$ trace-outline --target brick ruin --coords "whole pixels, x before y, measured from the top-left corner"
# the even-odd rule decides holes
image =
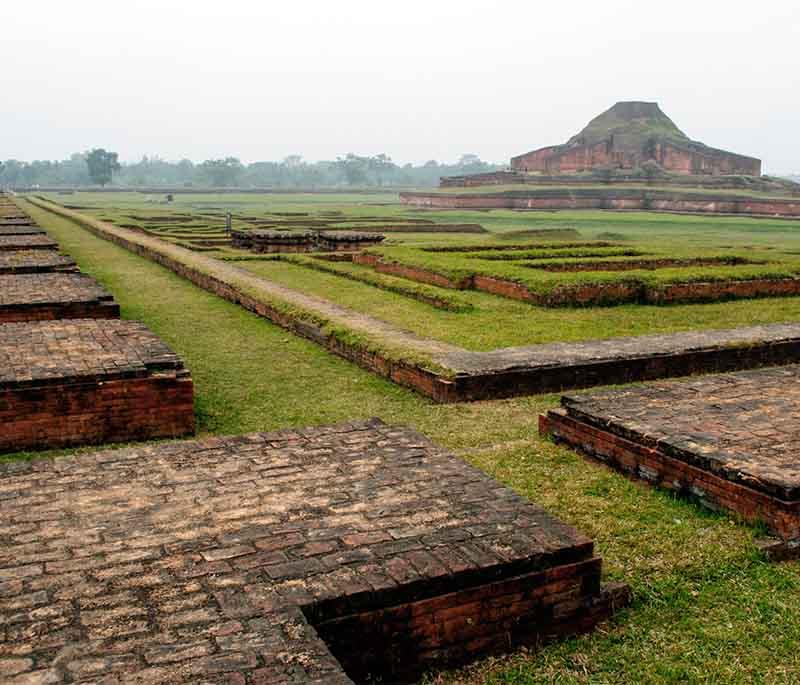
[[[245,231],[233,230],[231,234],[231,244],[235,247],[260,253],[295,253],[352,251],[379,244],[385,238],[381,233],[351,231],[289,231],[257,229]]]
[[[537,149],[511,159],[511,170],[527,173],[538,173],[552,175],[591,172],[598,169],[640,169],[650,163],[669,173],[685,175],[742,175],[761,176],[761,160],[713,148],[689,139],[663,112],[657,103],[641,102],[620,102],[591,121],[583,130],[564,144]]]
[[[158,683],[215,682],[281,685],[408,682],[433,665],[458,664],[482,654],[586,632],[629,600],[626,585],[601,585],[602,563],[589,539],[413,431],[372,420],[335,426],[147,446],[0,466],[0,516],[5,524],[0,536],[6,554],[0,561],[4,598],[0,610],[5,646],[14,653],[18,682],[73,682]]]
[[[43,234],[38,232],[31,234],[9,234],[11,235],[0,234],[0,252],[4,251],[33,250],[54,250],[59,246],[54,240]]]
[[[636,188],[523,188],[518,190],[496,191],[489,189],[482,193],[446,193],[431,191],[400,192],[401,203],[417,207],[444,209],[503,209],[526,210],[597,209],[620,211],[647,211],[695,214],[717,214],[785,218],[800,218],[800,198],[794,197],[781,198],[726,194],[716,194],[712,192],[689,192],[678,190],[655,190]]]
[[[68,320],[3,323],[0,327],[0,452],[182,436],[192,433],[194,428],[193,387],[189,373],[179,358],[141,323],[117,320],[76,319]]]
[[[601,390],[562,397],[561,407],[540,418],[540,431],[630,475],[695,499],[710,507],[733,512],[749,522],[762,522],[787,543],[780,548],[782,554],[800,552],[800,477],[797,470],[800,439],[796,417],[800,414],[800,365],[789,366],[660,382],[614,390]]]
[[[63,272],[77,272],[78,268],[74,260],[53,250],[17,250],[15,251],[0,251],[0,274],[17,274]]]
[[[35,273],[25,274],[0,275],[0,324],[18,321],[95,318],[118,318],[120,313],[119,305],[113,300],[113,296],[89,276],[77,273]]]
[[[180,359],[140,323],[119,321],[120,308],[109,293],[92,278],[78,272],[76,262],[56,252],[57,243],[48,237],[8,199],[0,194],[0,221],[13,221],[13,227],[0,226],[0,452],[4,452],[188,435],[194,431],[193,384]]]

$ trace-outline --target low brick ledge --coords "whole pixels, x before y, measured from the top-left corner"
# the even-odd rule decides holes
[[[17,274],[63,272],[77,272],[78,268],[74,260],[53,250],[19,250],[17,251],[0,251],[0,274]]]
[[[18,656],[14,677],[21,682],[79,682],[152,683],[224,682],[245,685],[350,685],[376,675],[386,682],[406,682],[433,665],[458,664],[482,654],[586,632],[630,600],[625,584],[601,585],[601,564],[591,540],[410,429],[372,420],[332,426],[169,443],[0,465],[0,590],[0,645]]]
[[[724,509],[750,522],[765,522],[780,539],[762,544],[764,552],[776,559],[800,554],[800,483],[792,454],[797,449],[790,436],[792,417],[798,406],[794,385],[800,375],[800,366],[792,366],[711,376],[691,380],[662,382],[619,390],[597,391],[562,398],[562,406],[540,417],[540,432],[632,477],[671,490],[695,500],[712,509]],[[783,397],[778,388],[786,389]]]
[[[193,384],[189,372],[178,357],[142,324],[117,320],[78,319],[1,324],[0,329],[0,453],[146,439],[182,437],[194,433]]]
[[[0,275],[0,324],[12,322],[43,320],[70,319],[108,319],[119,318],[121,308],[114,300],[112,295],[89,276],[77,273],[34,273],[30,274],[8,274]]]
[[[33,250],[57,250],[58,244],[48,236],[43,234],[34,234],[32,235],[0,235],[0,251]]]

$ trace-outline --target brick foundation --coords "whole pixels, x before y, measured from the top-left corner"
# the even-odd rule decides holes
[[[625,585],[600,586],[601,564],[589,539],[413,431],[372,420],[340,425],[137,447],[0,466],[0,541],[6,553],[0,558],[3,600],[0,604],[0,644],[7,653],[24,655],[18,677],[29,682],[222,683],[285,685],[351,685],[372,676],[395,683],[427,667],[465,661],[485,653],[588,631],[630,599]]]
[[[730,511],[751,522],[764,522],[782,539],[800,541],[800,484],[795,475],[796,442],[792,438],[792,416],[798,403],[795,385],[800,373],[800,367],[793,366],[687,380],[657,383],[650,386],[564,397],[561,408],[540,417],[540,432],[630,475],[699,501],[710,508]]]
[[[755,198],[715,195],[692,194],[666,191],[593,189],[589,188],[549,189],[511,191],[500,193],[471,193],[467,194],[424,192],[400,192],[401,203],[421,207],[452,209],[507,209],[530,210],[590,209],[653,211],[700,214],[717,214],[792,218],[800,217],[800,200],[793,198]]]
[[[432,354],[433,361],[449,371],[442,373],[386,358],[373,351],[330,335],[319,326],[277,309],[246,293],[236,286],[191,267],[166,253],[138,241],[136,234],[124,235],[118,232],[125,229],[108,230],[77,213],[48,204],[40,207],[72,220],[95,235],[161,265],[202,288],[257,314],[298,335],[319,344],[332,352],[400,385],[411,388],[439,402],[455,402],[494,399],[658,378],[739,369],[800,361],[800,324],[781,324],[724,330],[622,338],[567,344],[559,343],[477,352],[462,350]]]
[[[20,250],[16,251],[0,251],[0,275],[9,274],[16,274],[62,272],[77,272],[78,268],[74,260],[53,250]]]
[[[0,251],[33,250],[55,250],[59,245],[46,235],[38,234],[31,235],[0,235]]]
[[[193,388],[191,378],[179,358],[142,325],[135,322],[112,320],[102,321],[80,319],[41,322],[9,323],[0,326],[0,451],[6,452],[188,435],[194,431]]]
[[[119,318],[120,308],[109,293],[90,277],[75,273],[35,273],[28,274],[0,275],[0,324],[12,322],[63,319],[100,319]]]
[[[527,286],[505,279],[477,274],[456,282],[441,274],[426,269],[384,260],[380,256],[369,254],[355,254],[352,259],[354,263],[371,267],[378,272],[405,278],[414,281],[446,288],[464,290],[471,289],[544,307],[607,306],[632,303],[651,304],[671,304],[800,295],[800,278],[756,279],[737,281],[719,281],[679,283],[656,286],[628,282],[559,287],[548,293],[542,294],[531,291]],[[524,264],[533,268],[540,268],[535,264]]]

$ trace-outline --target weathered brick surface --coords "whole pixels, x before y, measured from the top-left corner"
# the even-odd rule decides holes
[[[28,250],[41,249],[53,250],[58,247],[57,243],[46,235],[37,234],[31,235],[0,235],[0,251]]]
[[[317,231],[305,230],[293,231],[268,229],[245,230],[234,230],[231,234],[232,246],[261,253],[296,253],[321,251],[341,251],[354,250],[369,246],[375,245],[384,240],[384,236],[379,233],[352,231]]]
[[[339,426],[154,445],[0,467],[0,653],[23,678],[59,683],[351,683],[320,634],[324,635],[357,680],[376,669],[390,679],[440,659],[461,660],[482,651],[514,643],[586,631],[627,597],[625,588],[600,589],[600,560],[594,557],[591,541],[407,428],[388,427],[376,420]]]
[[[4,221],[0,220],[0,236],[21,235],[27,235],[44,234],[43,230],[29,221],[22,219],[16,220]]]
[[[192,433],[194,425],[192,381],[180,358],[142,324],[132,321],[77,319],[0,324],[0,451],[6,451],[162,437],[175,437]]]
[[[53,250],[19,250],[17,251],[0,251],[0,274],[8,274],[60,272],[77,272],[77,265],[72,259]]]
[[[92,278],[83,274],[71,273],[35,273],[26,274],[0,275],[0,324],[11,322],[24,321],[81,318],[119,318],[119,305],[113,301],[113,297]]]
[[[688,494],[713,507],[722,507],[738,513],[748,520],[763,520],[785,539],[800,538],[800,425],[796,419],[800,409],[800,365],[652,383],[643,386],[563,396],[562,409],[552,412],[542,419],[541,430],[637,477]]]

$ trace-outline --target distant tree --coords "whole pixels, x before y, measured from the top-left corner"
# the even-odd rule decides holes
[[[368,159],[368,169],[375,174],[379,186],[383,186],[385,180],[388,175],[397,170],[396,166],[388,155],[382,153]]]
[[[111,182],[113,174],[121,169],[117,153],[108,151],[102,148],[95,148],[88,153],[86,157],[86,162],[90,178],[95,183],[103,186]]]
[[[244,169],[243,165],[238,158],[232,157],[228,157],[224,159],[213,159],[204,161],[200,166],[201,171],[207,176],[213,186],[230,186],[235,185]]]
[[[293,154],[284,158],[283,165],[289,168],[295,168],[299,167],[303,165],[303,159],[301,155],[297,154]]]
[[[338,157],[336,162],[336,166],[343,175],[348,185],[358,185],[366,183],[371,158],[359,156],[349,152],[344,158]]]
[[[483,163],[479,156],[471,153],[463,154],[462,155],[459,160],[458,165],[464,167],[476,165],[483,164]]]

